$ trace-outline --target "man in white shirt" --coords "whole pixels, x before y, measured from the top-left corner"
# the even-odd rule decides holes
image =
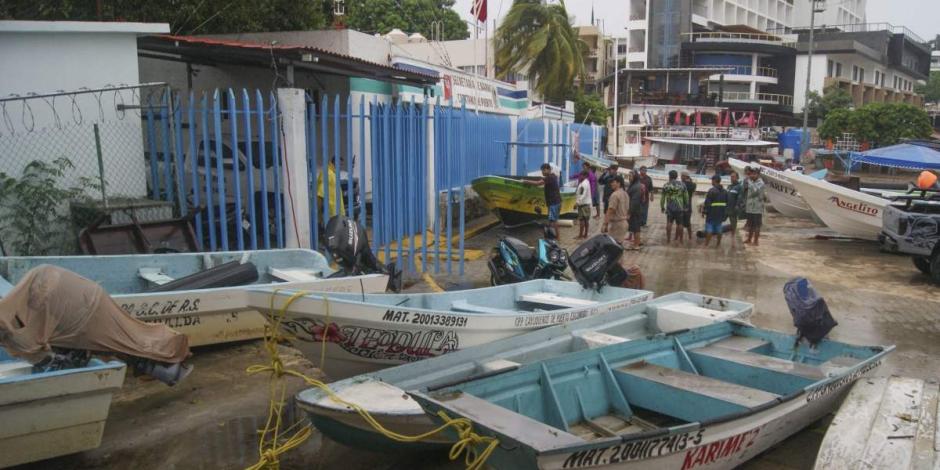
[[[579,232],[578,239],[585,239],[588,237],[589,225],[589,220],[591,215],[592,199],[592,193],[589,178],[586,170],[579,175],[579,183],[576,192],[576,203],[578,215],[579,227]]]

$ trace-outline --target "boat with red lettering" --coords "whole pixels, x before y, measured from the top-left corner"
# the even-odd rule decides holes
[[[406,394],[405,390],[443,386],[447,384],[510,370],[521,365],[562,354],[605,346],[613,341],[634,340],[728,320],[745,321],[753,311],[753,304],[692,293],[678,292],[617,310],[540,329],[483,345],[416,362],[377,371],[330,383],[335,396],[362,407],[385,428],[411,435],[426,433],[436,427],[419,405]],[[317,387],[300,392],[296,401],[320,431],[332,439],[350,446],[370,450],[381,449],[393,451],[435,448],[442,449],[452,441],[448,435],[434,435],[420,442],[405,443],[393,441],[377,432],[358,414]]]
[[[813,212],[790,181],[789,175],[795,172],[789,170],[785,171],[779,171],[769,167],[755,163],[748,163],[732,158],[727,161],[733,169],[738,171],[743,181],[745,169],[749,166],[758,168],[767,189],[766,193],[772,207],[785,216],[797,218],[815,219]],[[821,170],[810,175],[812,178],[822,179],[828,170]]]
[[[826,226],[844,236],[875,241],[881,232],[883,210],[892,202],[882,197],[840,186],[830,182],[795,172],[787,173],[787,177],[804,201]]]
[[[585,289],[576,282],[545,280],[534,280],[515,284],[469,290],[433,293],[372,294],[308,293],[290,301],[296,291],[252,290],[248,295],[248,304],[271,319],[282,314],[280,325],[295,340],[295,346],[311,359],[319,359],[324,341],[326,345],[324,372],[334,380],[404,363],[417,361],[553,325],[623,309],[654,297],[650,291],[605,286],[602,290]]]
[[[486,464],[494,468],[533,469],[631,469],[664,468],[688,470],[733,469],[836,409],[855,381],[877,367],[894,346],[861,346],[821,339],[813,348],[791,335],[725,321],[672,335],[638,339],[610,339],[607,346],[563,354],[489,374],[408,392],[439,423],[441,411],[451,418],[469,418],[474,432],[483,437],[476,445],[477,456],[492,443]]]
[[[123,309],[136,318],[146,322],[165,324],[189,337],[189,346],[195,346],[236,341],[263,337],[266,321],[256,310],[247,308],[245,287],[259,287],[349,292],[358,294],[385,292],[390,277],[384,274],[338,277],[322,254],[304,248],[206,253],[171,253],[165,254],[38,257],[0,257],[0,297],[6,294],[30,269],[43,264],[59,266],[99,283]]]

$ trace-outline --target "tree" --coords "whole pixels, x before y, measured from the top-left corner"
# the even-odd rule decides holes
[[[444,40],[464,39],[470,37],[467,25],[453,8],[456,0],[346,0],[347,26],[363,32],[385,34],[396,28],[408,33],[418,32],[427,38],[432,39],[432,25],[437,21],[442,22],[442,35]]]
[[[101,1],[101,19],[141,22],[168,22],[173,34],[206,34],[320,29],[326,26],[330,3],[323,0],[304,1],[290,0],[268,0],[261,2],[222,0],[168,0],[161,1],[141,0]],[[84,20],[91,21],[99,19],[96,2],[85,0],[8,0],[0,3],[0,17],[24,20]]]
[[[928,138],[932,133],[929,117],[923,109],[904,103],[871,103],[855,110],[837,109],[830,112],[818,130],[820,137],[826,139],[835,139],[839,137],[845,132],[853,133],[857,140],[870,143],[879,147],[893,145],[904,139]]]
[[[927,102],[940,102],[940,71],[935,71],[930,73],[928,81],[925,85],[918,85],[915,89],[916,93],[924,95]]]
[[[806,111],[810,114],[810,118],[814,120],[824,120],[829,112],[836,109],[843,109],[853,107],[853,97],[845,90],[835,85],[831,85],[824,89],[822,96],[812,90],[809,94],[809,100]]]
[[[596,93],[586,93],[581,90],[575,90],[570,98],[575,103],[575,122],[580,123],[595,124],[603,126],[607,126],[607,120],[610,114],[600,95]]]
[[[548,5],[540,0],[516,0],[498,28],[495,37],[496,68],[501,77],[514,72],[525,72],[534,84],[534,90],[543,96],[546,101],[559,102],[565,98],[576,77],[584,77],[583,51],[585,47],[572,26],[563,0]]]

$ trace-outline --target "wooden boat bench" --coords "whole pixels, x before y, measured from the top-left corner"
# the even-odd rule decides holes
[[[493,314],[500,314],[511,315],[518,314],[518,312],[512,310],[489,307],[470,303],[464,299],[458,300],[451,303],[451,310],[458,312],[472,313]]]
[[[318,271],[301,268],[279,268],[269,267],[268,272],[272,278],[285,282],[310,282],[317,281],[322,279],[322,271]]]
[[[138,271],[138,276],[156,286],[160,286],[166,284],[175,280],[175,278],[166,275],[161,268],[155,267],[141,267]]]
[[[576,332],[572,335],[584,342],[588,349],[593,349],[630,341],[625,338],[591,330],[586,331]]]
[[[739,412],[768,403],[780,397],[780,395],[734,383],[642,361],[612,370],[630,404],[689,422],[702,421],[731,413]]]
[[[554,293],[546,292],[539,292],[541,293],[525,294],[519,296],[518,301],[550,306],[558,308],[565,308],[584,307],[596,305],[596,301],[563,296]]]

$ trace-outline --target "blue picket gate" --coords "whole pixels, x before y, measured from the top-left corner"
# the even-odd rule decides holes
[[[274,93],[229,90],[198,94],[164,94],[143,103],[141,115],[145,129],[145,148],[150,171],[148,184],[152,198],[175,203],[179,216],[185,216],[193,212],[196,237],[201,249],[205,251],[279,248],[284,246],[284,230],[281,188],[282,183],[279,117]]]

